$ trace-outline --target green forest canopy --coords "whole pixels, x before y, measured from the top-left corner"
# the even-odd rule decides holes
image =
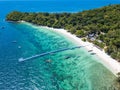
[[[6,20],[11,21],[19,21],[23,20],[34,24],[51,27],[56,28],[63,28],[67,30],[73,34],[77,35],[79,37],[86,39],[91,42],[92,42],[98,46],[102,48],[112,57],[117,60],[120,61],[120,4],[118,5],[111,5],[96,9],[84,11],[76,13],[33,13],[14,11],[12,12],[7,15]]]

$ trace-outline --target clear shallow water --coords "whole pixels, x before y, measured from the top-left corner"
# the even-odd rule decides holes
[[[50,55],[21,63],[18,62],[18,58],[23,57],[27,57],[32,55],[62,48],[67,47],[76,46],[74,43],[64,36],[61,35],[48,29],[41,27],[41,28],[34,26],[30,24],[22,23],[9,23],[4,21],[5,17],[6,14],[12,10],[27,11],[36,11],[55,12],[59,12],[63,11],[70,12],[79,11],[83,6],[79,7],[79,6],[77,2],[71,7],[75,9],[74,10],[70,8],[68,3],[68,8],[63,8],[62,4],[58,6],[58,2],[50,2],[46,5],[43,5],[47,2],[41,3],[39,2],[41,5],[39,6],[38,2],[31,2],[25,3],[27,2],[0,2],[0,9],[1,13],[0,18],[0,24],[1,26],[5,26],[5,29],[0,29],[0,90],[114,90],[115,84],[114,86],[114,82],[115,76],[101,64],[100,65],[99,60],[96,56],[92,56],[83,48],[72,50],[62,52],[52,55]],[[96,3],[96,7],[104,6],[105,5],[109,3],[104,3],[101,1],[98,6]],[[52,8],[53,8],[49,3],[56,3],[51,5],[57,8],[51,9]],[[47,63],[46,60],[47,60],[50,59],[52,63]],[[12,43],[15,39],[18,43]],[[92,8],[94,5],[85,9],[90,9],[90,7]],[[66,58],[67,56],[71,57],[67,60]],[[44,9],[44,7],[48,5],[48,7]],[[21,49],[18,48],[18,46],[21,46]],[[65,5],[68,2],[64,2]],[[28,3],[30,3],[34,3],[32,5]],[[34,8],[35,9],[31,9],[29,8]]]
[[[1,75],[0,82],[0,88],[3,90],[20,90],[18,89],[25,90],[55,90],[101,90],[101,88],[103,88],[102,90],[106,90],[106,88],[110,88],[113,84],[113,80],[115,79],[114,75],[109,71],[101,64],[97,61],[97,57],[93,56],[90,55],[84,48],[72,50],[61,52],[56,54],[38,58],[38,59],[31,60],[24,62],[20,63],[18,62],[18,58],[23,57],[25,57],[44,52],[54,50],[61,48],[75,46],[70,40],[59,34],[50,30],[41,27],[41,28],[24,23],[10,23],[8,24],[12,27],[16,29],[14,30],[11,29],[11,33],[10,37],[6,35],[9,40],[7,46],[9,47],[4,48],[4,50],[1,48],[3,51],[1,55],[3,55],[2,59],[0,59],[1,68],[0,71],[0,77]],[[50,59],[52,63],[47,63],[46,60],[47,60]],[[13,39],[17,41],[17,43],[12,43]],[[71,57],[67,60],[66,58],[67,56]],[[19,46],[23,47],[20,49],[17,47]]]

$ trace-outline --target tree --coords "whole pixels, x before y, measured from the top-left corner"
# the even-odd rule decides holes
[[[114,58],[119,61],[120,61],[120,13],[120,4],[116,5],[114,5],[106,6],[101,8],[90,10],[85,11],[76,13],[32,13],[22,12],[14,11],[8,14],[6,18],[6,20],[13,21],[18,21],[22,20],[35,24],[39,25],[52,27],[57,28],[63,28],[67,30],[73,34],[75,34],[79,37],[87,37],[89,33],[90,34],[94,34],[93,38],[96,39],[95,44],[103,48],[104,48],[105,45],[107,47],[105,51]],[[102,43],[101,43],[97,41],[102,41]],[[89,40],[88,37],[87,39]]]
[[[84,31],[82,30],[77,30],[75,33],[75,35],[79,37],[83,37],[84,35]]]

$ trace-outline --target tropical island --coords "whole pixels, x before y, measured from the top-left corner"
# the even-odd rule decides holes
[[[63,29],[70,33],[75,35],[83,41],[85,42],[87,41],[94,44],[99,50],[104,51],[114,59],[120,62],[120,12],[120,5],[111,5],[100,8],[91,10],[89,10],[76,13],[40,13],[24,12],[14,11],[10,13],[6,16],[6,20],[8,21],[12,21],[16,22],[19,21],[23,21],[31,23],[37,25],[50,27],[52,28]],[[117,80],[120,84],[120,74],[117,70],[118,74],[117,74],[118,76]],[[110,63],[109,62],[106,62],[111,65],[112,64],[111,60]],[[113,65],[110,67],[112,67],[116,64],[113,63]],[[64,34],[62,31],[62,30],[60,31]],[[118,63],[116,67],[119,65]],[[116,68],[112,70],[114,71]],[[68,36],[70,36],[69,34]],[[104,57],[103,55],[102,57]]]
[[[7,15],[6,20],[11,21],[23,21],[21,20],[28,22],[38,25],[51,27],[56,28],[62,28],[73,34],[75,34],[77,37],[82,38],[83,41],[87,41],[86,40],[93,43],[98,46],[100,47],[97,47],[103,50],[109,55],[113,58],[117,60],[118,61],[120,61],[120,13],[119,15],[120,9],[120,5],[110,5],[101,8],[90,10],[80,12],[76,13],[33,13],[14,11],[12,12]]]

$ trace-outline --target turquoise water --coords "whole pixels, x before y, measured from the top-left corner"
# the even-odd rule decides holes
[[[8,68],[4,68],[6,67],[6,63],[3,64],[1,68],[2,68],[3,72],[0,73],[4,75],[4,72],[5,72],[7,72],[6,74],[0,81],[4,82],[6,83],[1,83],[0,87],[4,90],[8,89],[11,90],[19,88],[23,90],[42,90],[40,89],[47,90],[108,90],[105,88],[114,88],[113,82],[115,78],[115,76],[101,64],[98,61],[97,57],[93,56],[90,55],[84,48],[66,51],[51,55],[46,56],[20,63],[18,62],[18,58],[30,56],[48,51],[56,50],[60,48],[75,46],[77,46],[67,38],[63,36],[58,33],[42,27],[41,28],[27,23],[11,23],[12,28],[13,27],[17,29],[16,30],[17,36],[15,37],[21,37],[16,41],[19,43],[15,43],[11,44],[11,47],[14,47],[15,51],[13,51],[15,53],[10,52],[16,56],[16,60],[13,56],[10,60],[6,59],[7,61],[7,67],[10,67]],[[51,61],[50,63],[46,62],[49,58]],[[18,48],[19,44],[23,48],[19,49]],[[68,59],[66,59],[66,55],[67,56],[71,57]]]
[[[75,12],[88,9],[97,8],[106,5],[116,3],[120,3],[119,0],[108,0],[104,1],[104,0],[99,1],[99,2],[95,0],[94,4],[90,1],[89,0],[87,4],[86,1],[81,1],[81,3],[77,3],[79,2],[78,0],[75,2],[72,0],[68,3],[67,1],[59,1],[59,3],[54,0],[50,1],[48,0],[44,1],[40,1],[34,2],[35,1],[28,2],[22,1],[18,2],[14,1],[10,2],[11,1],[0,2],[0,12],[1,10],[0,19],[0,27],[5,25],[5,29],[0,29],[0,90],[114,90],[115,86],[114,82],[115,76],[107,69],[101,64],[99,63],[100,59],[96,56],[91,56],[89,52],[83,48],[61,52],[55,54],[42,57],[36,59],[23,62],[19,63],[18,60],[20,57],[24,57],[24,58],[37,54],[62,48],[70,47],[72,46],[76,46],[76,44],[68,38],[58,33],[42,27],[40,27],[26,23],[9,23],[5,21],[5,17],[8,12],[15,10],[24,11],[39,12],[37,11],[48,12]],[[49,60],[50,58],[51,62],[50,63],[45,60]],[[17,43],[13,43],[12,41],[17,41]],[[66,5],[66,8],[64,8],[64,5]],[[21,46],[21,48],[17,47]],[[69,57],[68,59],[65,57]]]

